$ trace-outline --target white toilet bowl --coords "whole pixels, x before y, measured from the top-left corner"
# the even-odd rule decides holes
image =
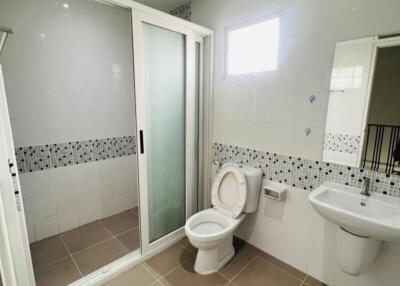
[[[244,218],[245,214],[240,215],[238,218],[232,218],[222,214],[218,210],[211,208],[198,213],[192,216],[187,222],[185,226],[185,231],[188,238],[192,245],[198,249],[197,257],[195,262],[194,269],[197,273],[205,275],[213,273],[217,271],[222,267],[234,256],[235,252],[232,243],[233,237],[233,233]]]
[[[246,216],[243,212],[254,212],[257,208],[261,182],[261,171],[257,169],[229,164],[223,167],[214,181],[212,189],[212,202],[214,207],[200,212],[189,218],[185,226],[185,231],[188,238],[192,245],[198,249],[194,270],[198,273],[205,275],[213,273],[217,271],[225,265],[234,256],[235,252],[233,245],[233,233]],[[250,189],[253,193],[248,195]]]

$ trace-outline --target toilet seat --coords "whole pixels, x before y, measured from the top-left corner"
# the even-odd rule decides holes
[[[227,215],[231,217],[236,218],[241,214],[245,206],[247,197],[247,186],[245,177],[241,171],[237,167],[229,165],[222,168],[219,172],[213,184],[212,189],[212,194],[211,199],[212,203],[216,209]]]
[[[242,214],[237,218],[232,218],[223,214],[214,208],[210,208],[195,214],[189,218],[185,225],[185,233],[197,241],[207,241],[205,242],[215,241],[224,237],[229,233],[231,233],[236,229],[238,225],[244,218],[246,214]]]

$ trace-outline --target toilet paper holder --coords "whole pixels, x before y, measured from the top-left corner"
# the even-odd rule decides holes
[[[287,192],[288,186],[284,184],[276,182],[271,181],[267,181],[263,186],[264,196],[277,201],[285,201],[287,196]]]

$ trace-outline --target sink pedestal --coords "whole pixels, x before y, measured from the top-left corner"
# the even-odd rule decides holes
[[[343,271],[352,276],[357,276],[364,272],[368,268],[373,264],[379,254],[382,243],[382,241],[376,240],[356,234],[352,232],[348,231],[341,227],[340,227],[338,231],[338,261]]]

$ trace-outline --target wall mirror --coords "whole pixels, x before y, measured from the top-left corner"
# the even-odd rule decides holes
[[[336,43],[336,46],[331,78],[331,84],[323,154],[323,161],[387,173],[400,173],[400,35],[394,36],[378,36]]]

